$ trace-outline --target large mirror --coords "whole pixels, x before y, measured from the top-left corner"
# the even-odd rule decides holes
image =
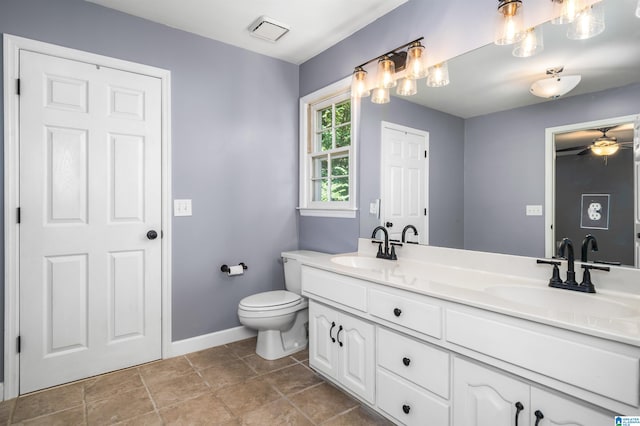
[[[531,57],[521,58],[512,55],[513,46],[488,45],[448,61],[450,84],[444,87],[427,88],[424,80],[418,81],[418,94],[411,97],[393,96],[389,104],[375,105],[366,98],[362,99],[359,154],[359,174],[360,236],[367,238],[374,227],[386,221],[380,214],[389,201],[381,198],[383,153],[383,124],[390,123],[427,133],[429,156],[428,166],[427,227],[423,241],[431,245],[536,257],[551,256],[554,244],[563,236],[550,232],[556,220],[555,201],[555,134],[590,131],[588,138],[574,144],[583,146],[594,141],[593,129],[614,126],[617,117],[634,118],[640,113],[640,19],[635,16],[636,0],[605,0],[600,4],[604,11],[605,31],[587,40],[570,40],[567,36],[568,25],[543,24],[544,51]],[[580,75],[580,81],[574,89],[557,99],[547,99],[531,95],[530,88],[535,81],[549,77],[546,70],[563,66],[561,76]],[[578,255],[583,234],[595,232],[584,227],[572,236]],[[635,198],[622,203],[626,215],[633,220]],[[608,157],[608,168],[620,167],[613,154]],[[586,194],[600,194],[602,189],[581,189]],[[632,255],[619,260],[626,265],[634,264]],[[626,183],[637,191],[638,181]],[[600,249],[604,252],[606,244],[604,237]]]

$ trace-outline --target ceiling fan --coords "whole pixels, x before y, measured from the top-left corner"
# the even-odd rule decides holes
[[[632,141],[620,141],[615,137],[611,136],[607,136],[607,132],[619,126],[613,126],[609,127],[604,127],[590,130],[602,132],[602,136],[595,138],[591,144],[560,149],[556,149],[556,153],[575,151],[579,151],[576,155],[584,155],[590,153],[600,156],[607,156],[612,155],[622,148],[632,148]]]

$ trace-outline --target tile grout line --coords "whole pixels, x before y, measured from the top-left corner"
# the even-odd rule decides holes
[[[153,412],[155,412],[162,424],[164,424],[164,420],[161,415],[158,407],[153,397],[147,384],[145,379],[141,373],[141,372],[137,367],[137,374],[138,374],[148,396],[154,408]]]

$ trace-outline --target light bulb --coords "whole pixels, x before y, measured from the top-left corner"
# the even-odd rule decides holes
[[[426,83],[428,87],[442,87],[447,85],[450,83],[449,78],[448,67],[447,62],[444,62],[429,68],[429,71]]]
[[[372,92],[371,100],[373,103],[380,104],[384,104],[390,102],[389,90],[385,88],[378,88],[380,87],[373,89],[373,94]]]
[[[351,89],[352,97],[360,98],[369,96],[370,92],[367,87],[367,83],[366,79],[367,73],[362,67],[356,67],[353,74],[352,79]]]
[[[396,93],[401,96],[411,96],[417,94],[417,85],[416,80],[406,77],[400,83],[397,87]]]
[[[419,79],[427,76],[428,70],[426,64],[426,55],[424,46],[419,42],[414,42],[407,51],[406,67],[407,71],[406,77],[413,79]]]
[[[542,32],[541,26],[536,28],[531,28],[526,31],[524,37],[514,48],[512,54],[517,57],[529,57],[541,52],[544,48]]]
[[[388,88],[395,87],[397,83],[394,78],[395,70],[395,66],[394,61],[390,60],[388,56],[384,56],[378,61],[377,80],[376,87],[388,89]]]
[[[603,32],[605,28],[604,14],[600,4],[595,4],[584,9],[578,14],[576,18],[569,27],[567,31],[567,38],[574,40],[585,40],[596,36]]]
[[[581,11],[585,8],[584,4],[584,0],[553,0],[556,5],[556,17],[550,21],[554,24],[564,24],[573,22]]]
[[[501,0],[498,7],[498,21],[496,24],[496,32],[494,41],[496,45],[509,45],[520,41],[524,37],[523,20],[522,14],[520,11],[522,0]]]

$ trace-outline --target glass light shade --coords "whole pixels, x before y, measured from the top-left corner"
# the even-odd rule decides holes
[[[534,95],[539,97],[551,99],[556,99],[572,90],[577,86],[581,79],[580,75],[557,76],[557,75],[552,77],[539,80],[533,83],[530,88],[530,92]]]
[[[640,18],[640,0],[639,0],[636,8],[636,12],[635,13],[636,17]]]
[[[396,86],[396,80],[394,79],[395,69],[395,63],[386,56],[384,56],[378,61],[376,84],[376,88],[382,88],[386,89],[391,88]]]
[[[406,77],[407,78],[402,79],[396,90],[396,93],[401,96],[411,96],[417,94],[417,83],[415,79],[410,78]]]
[[[567,31],[567,38],[574,40],[585,40],[596,36],[603,32],[605,28],[604,12],[600,4],[595,4],[584,9],[577,15],[576,19],[572,22]]]
[[[430,66],[427,78],[426,83],[428,87],[442,87],[447,85],[450,83],[447,62],[444,62],[431,67]]]
[[[596,155],[601,156],[607,156],[612,155],[619,150],[619,146],[616,142],[600,145],[599,146],[597,142],[591,147],[591,151]]]
[[[424,46],[420,42],[416,42],[407,50],[406,71],[406,76],[411,79],[418,79],[426,77],[428,73],[428,68],[426,65],[426,55]]]
[[[498,7],[498,21],[496,24],[496,31],[494,41],[496,45],[510,45],[518,42],[524,37],[524,29],[523,18],[521,10],[521,0],[501,0]]]
[[[389,90],[385,88],[374,88],[373,91],[371,98],[371,102],[378,104],[384,104],[390,102],[390,97]]]
[[[367,80],[366,82],[367,71],[366,71],[360,67],[356,67],[352,76],[351,91],[352,97],[360,98],[369,96],[370,92],[367,87]]]
[[[541,27],[527,29],[524,38],[514,47],[512,54],[517,57],[530,57],[543,51],[544,47],[543,36]]]
[[[584,4],[584,0],[554,0],[555,8],[556,9],[554,15],[556,17],[551,20],[552,24],[565,24],[573,22],[576,18],[579,12],[585,8]]]

